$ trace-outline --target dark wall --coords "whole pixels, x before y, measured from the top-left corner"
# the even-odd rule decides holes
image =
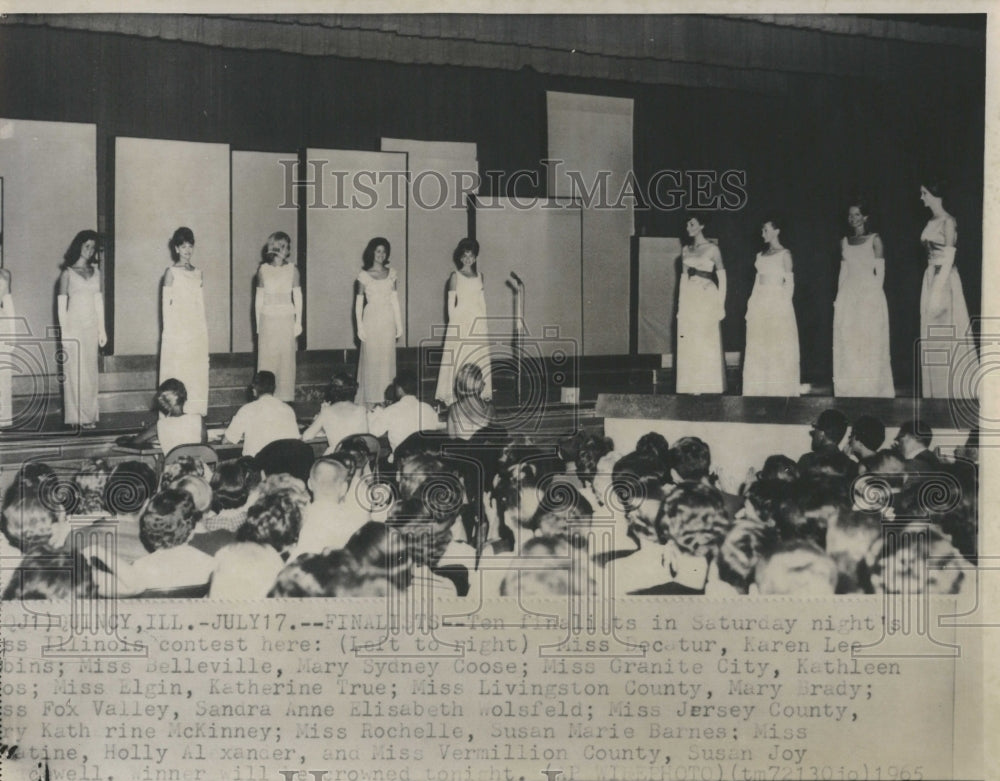
[[[788,95],[763,95],[720,89],[645,85],[543,75],[535,72],[399,64],[255,51],[240,51],[108,34],[9,25],[0,27],[0,116],[98,124],[98,211],[102,230],[108,227],[111,205],[110,155],[115,135],[225,143],[242,150],[292,150],[309,146],[377,151],[381,136],[477,143],[481,171],[538,170],[538,189],[521,179],[518,195],[545,194],[541,161],[546,155],[546,89],[627,97],[635,99],[634,163],[638,182],[647,182],[659,170],[745,171],[747,200],[738,211],[708,211],[709,235],[718,237],[731,282],[724,336],[727,350],[742,350],[745,312],[763,215],[777,211],[787,223],[781,236],[796,258],[796,297],[805,381],[830,380],[832,308],[848,196],[860,189],[874,204],[887,255],[886,287],[897,385],[911,386],[913,339],[917,336],[919,291],[925,261],[918,238],[928,216],[917,196],[924,171],[949,178],[955,194],[945,204],[959,221],[958,263],[973,316],[980,312],[982,230],[984,55],[922,47],[943,62],[937,81],[914,82],[895,72],[891,83],[868,77],[800,74]],[[641,207],[635,212],[638,235],[683,235],[683,211]],[[909,62],[915,44],[900,44]]]

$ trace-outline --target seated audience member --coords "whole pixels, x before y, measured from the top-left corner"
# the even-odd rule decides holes
[[[906,479],[905,463],[900,454],[893,450],[883,449],[859,463],[859,476],[853,484],[852,497],[855,509],[867,512],[882,512],[892,507],[895,497],[903,489]]]
[[[4,601],[42,599],[40,600],[92,599],[98,596],[93,570],[89,563],[79,554],[63,550],[57,550],[42,546],[25,555],[11,575],[0,597]],[[86,612],[86,606],[80,606],[81,611]]]
[[[527,535],[522,533],[538,509],[544,496],[545,491],[544,484],[552,480],[554,475],[563,475],[564,463],[554,455],[543,451],[523,451],[514,457],[514,462],[500,474],[500,478],[493,491],[497,499],[497,508],[505,522],[513,531],[517,548]]]
[[[57,493],[56,486],[59,482],[58,478],[53,467],[45,463],[30,461],[22,464],[12,482],[5,492],[3,501],[4,505],[29,494],[41,497],[47,501],[49,497]],[[67,511],[73,508],[67,507]]]
[[[972,563],[976,563],[978,556],[978,500],[974,485],[962,482],[966,475],[956,464],[941,464],[935,475],[914,483],[907,484],[895,499],[893,510],[895,518],[931,523],[949,537],[961,555]]]
[[[774,545],[778,534],[773,526],[750,520],[740,520],[726,534],[720,546],[718,555],[713,561],[706,584],[706,594],[710,596],[747,595],[753,582],[754,570],[763,549],[769,545]]]
[[[711,473],[711,452],[708,444],[696,437],[683,437],[675,442],[669,450],[673,476],[680,482],[688,481],[697,482],[709,487],[718,488],[717,481]],[[720,490],[728,517],[733,518],[743,504],[738,496]]]
[[[755,567],[754,582],[750,592],[764,595],[815,596],[834,594],[838,577],[836,565],[823,549],[810,540],[801,538],[787,540],[763,552]]]
[[[381,577],[397,589],[409,588],[412,576],[407,546],[396,530],[384,523],[368,522],[354,533],[343,549],[352,555],[358,565],[359,571],[367,577],[373,579]]]
[[[327,597],[385,597],[393,587],[384,577],[375,577],[363,572],[351,554],[342,550],[330,550],[319,554],[305,554],[287,565],[279,574],[268,596],[275,598]]]
[[[840,444],[847,430],[848,422],[845,416],[836,409],[823,410],[810,430],[811,442],[811,451],[802,456],[798,462],[799,475],[822,474],[832,466],[838,472],[854,475],[855,467],[850,458],[840,450]]]
[[[455,401],[448,407],[446,429],[450,437],[467,441],[478,431],[490,425],[495,415],[493,403],[484,399],[482,395],[485,385],[482,369],[474,363],[465,363],[459,369],[455,377],[454,386]]]
[[[725,513],[722,496],[717,490],[697,483],[684,482],[675,486],[666,494],[653,527],[657,542],[661,548],[660,577],[656,583],[631,589],[627,593],[637,595],[704,594],[710,565],[718,554],[718,550],[731,524]],[[628,573],[631,557],[616,560],[616,577],[624,570]]]
[[[202,478],[188,475],[175,482],[173,488],[187,492],[191,495],[200,518],[190,539],[188,544],[209,555],[213,555],[221,549],[235,540],[235,536],[232,531],[220,528],[207,529],[204,524],[205,513],[210,511],[213,499],[213,495],[209,483]]]
[[[934,453],[929,449],[933,438],[933,430],[920,419],[905,422],[900,428],[894,440],[894,447],[904,460],[908,474],[933,473],[939,470],[940,461]]]
[[[269,545],[276,550],[283,560],[287,560],[289,553],[297,541],[301,529],[303,508],[308,504],[308,493],[290,488],[274,488],[268,485],[273,478],[263,484],[261,497],[247,510],[247,519],[236,533],[236,540],[240,542],[252,542]]]
[[[69,512],[74,515],[106,515],[107,511],[104,504],[104,491],[112,469],[106,460],[98,458],[90,461],[81,466],[74,478],[76,492],[74,505]]]
[[[551,565],[544,568],[512,568],[507,571],[499,585],[500,596],[527,597],[543,597],[575,595],[595,595],[597,590],[595,577],[588,570],[589,565],[585,540],[578,536],[544,535],[531,538],[525,543],[520,555],[525,558],[545,558],[551,560]]]
[[[592,523],[593,515],[593,508],[587,500],[573,485],[568,483],[550,482],[542,496],[534,515],[523,524],[525,529],[537,536],[549,537],[560,536],[585,536]]]
[[[893,529],[876,541],[866,557],[869,567],[870,589],[873,593],[910,595],[921,594],[957,594],[961,592],[965,569],[971,566],[954,547],[950,538],[934,525],[917,522],[902,529]]]
[[[877,513],[855,512],[844,512],[839,514],[835,523],[828,527],[826,537],[826,552],[835,562],[838,575],[836,590],[837,594],[859,593],[864,590],[863,564],[867,553],[881,534],[882,528],[881,518]]]
[[[284,566],[284,562],[276,550],[270,545],[253,542],[235,542],[218,551],[214,556],[215,564],[208,593],[209,598],[238,600],[257,599],[267,597],[278,574]]]
[[[559,456],[566,466],[566,472],[574,474],[581,485],[592,485],[599,461],[614,449],[613,441],[609,438],[595,433],[581,430],[573,436],[559,443]]]
[[[155,399],[155,406],[158,412],[158,419],[141,433],[133,437],[124,437],[119,439],[119,444],[133,447],[147,443],[156,438],[163,453],[167,454],[177,446],[187,444],[201,444],[206,440],[203,418],[198,414],[184,412],[184,406],[187,400],[187,390],[183,382],[174,378],[169,378],[159,385]]]
[[[373,410],[369,415],[368,432],[378,437],[387,436],[390,448],[393,452],[408,437],[415,432],[437,430],[444,428],[439,419],[438,413],[430,405],[420,401],[417,397],[418,385],[416,376],[411,372],[402,372],[392,381],[396,401],[386,407]]]
[[[797,463],[785,455],[775,454],[767,457],[761,470],[756,473],[756,480],[760,481],[775,480],[787,482],[794,482],[800,477]]]
[[[54,510],[33,492],[16,498],[3,508],[1,520],[3,536],[0,540],[0,592],[5,587],[13,572],[25,555],[36,549],[52,550],[61,547],[69,534],[70,527],[61,511]]]
[[[326,389],[320,411],[302,435],[303,441],[309,441],[323,435],[328,445],[324,455],[331,454],[341,440],[350,435],[368,433],[368,415],[366,406],[355,404],[353,400],[357,392],[357,384],[347,373],[336,373]]]
[[[882,446],[885,440],[885,427],[881,420],[873,416],[867,415],[862,415],[852,424],[847,443],[847,454],[859,462],[874,455]]]
[[[190,492],[174,489],[166,489],[153,496],[140,517],[140,537],[149,554],[129,564],[119,561],[112,569],[117,579],[117,587],[119,596],[129,596],[152,590],[171,590],[206,585],[210,578],[214,565],[213,557],[189,544],[200,516]]]
[[[275,375],[269,371],[260,371],[255,375],[251,388],[254,400],[242,406],[237,412],[224,434],[223,442],[237,444],[243,440],[243,455],[254,456],[269,443],[281,439],[299,439],[300,435],[295,413],[291,406],[275,397],[274,393],[276,385]]]
[[[245,521],[247,509],[257,499],[257,489],[261,481],[261,473],[253,459],[249,457],[242,457],[238,459],[220,463],[211,480],[212,496],[211,512],[203,518],[203,524],[206,530],[224,529],[235,533]]]
[[[283,439],[273,441],[264,446],[254,457],[254,461],[264,477],[276,474],[288,474],[304,482],[308,479],[315,457],[312,447],[299,439]]]
[[[453,530],[462,525],[457,522],[461,505],[461,496],[454,480],[443,479],[440,472],[425,481],[412,497],[394,503],[388,522],[401,535],[413,566],[412,587],[452,596],[467,596],[471,587],[470,572],[475,566],[474,550],[460,542],[458,550],[453,546]],[[446,552],[450,553],[449,560],[444,561]]]
[[[327,548],[342,549],[354,533],[367,522],[366,514],[356,513],[357,502],[345,502],[350,487],[349,478],[354,465],[345,454],[334,454],[334,456],[322,457],[314,463],[308,481],[308,486],[313,498],[303,512],[302,528],[291,558],[306,553],[320,553]]]
[[[776,501],[772,507],[773,518],[776,525],[779,537],[783,541],[798,539],[809,539],[825,550],[826,532],[832,515],[840,511],[839,494],[824,481],[810,480],[791,484],[789,491]]]
[[[160,475],[159,486],[160,490],[172,487],[177,481],[186,476],[192,476],[211,480],[212,474],[211,470],[201,458],[193,455],[182,455],[163,467]]]

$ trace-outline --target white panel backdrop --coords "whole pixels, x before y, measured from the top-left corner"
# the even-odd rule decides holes
[[[677,264],[681,253],[680,239],[663,237],[640,237],[639,244],[638,353],[673,354],[676,307]]]
[[[510,342],[514,312],[512,290],[506,285],[510,271],[515,271],[525,283],[525,320],[528,338],[536,342],[543,355],[550,355],[556,347],[579,354],[583,336],[581,264],[581,208],[566,201],[554,209],[555,201],[521,199],[517,206],[507,198],[479,198],[476,213],[476,234],[481,248],[478,267],[485,277],[485,288],[491,336],[498,341]]]
[[[193,264],[203,271],[210,352],[230,352],[230,151],[228,145],[129,138],[117,138],[115,158],[115,354],[158,354],[160,326],[158,314],[162,274],[172,261],[167,243],[178,226],[191,227],[196,241]]]
[[[355,348],[353,315],[354,281],[361,269],[363,252],[370,238],[382,235],[391,243],[390,267],[395,268],[399,279],[399,295],[405,325],[406,321],[406,280],[407,258],[406,235],[406,195],[401,176],[383,176],[379,183],[379,174],[406,173],[406,155],[401,153],[368,152],[309,149],[310,171],[298,174],[297,179],[311,179],[318,175],[323,177],[322,192],[313,191],[307,198],[307,228],[308,281],[305,293],[307,309],[307,342],[309,350]],[[398,345],[405,344],[405,335]]]
[[[293,239],[292,260],[296,259],[298,238],[297,233],[298,217],[292,201],[292,208],[280,208],[286,201],[285,182],[285,168],[280,161],[297,160],[296,152],[281,153],[236,152],[232,152],[232,348],[234,352],[248,352],[254,350],[253,316],[252,312],[254,277],[262,259],[261,252],[268,235],[276,231],[285,231]]]
[[[582,195],[574,189],[568,171],[578,172],[586,188],[592,190],[600,172],[607,172],[607,201],[614,204],[633,166],[633,101],[629,99],[555,92],[547,92],[548,153],[550,160],[563,160],[563,167],[549,166],[549,195],[571,197]],[[625,199],[623,208],[583,207],[583,244],[584,348],[587,355],[628,353],[629,307],[629,272],[630,238],[633,233],[633,214],[631,200]]]
[[[12,290],[18,316],[24,318],[21,330],[41,340],[45,365],[40,369],[50,373],[55,367],[55,343],[48,335],[55,322],[55,303],[56,287],[64,254],[76,233],[85,229],[97,230],[96,195],[96,125],[0,119],[0,175],[3,179],[3,263],[12,272]],[[15,372],[31,368],[19,364],[15,358]]]

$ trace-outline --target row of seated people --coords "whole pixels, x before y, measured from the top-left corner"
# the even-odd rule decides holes
[[[369,435],[348,435],[329,454],[313,460],[311,448],[298,441],[277,442],[257,456],[209,466],[195,458],[182,459],[158,476],[140,462],[120,464],[109,474],[91,467],[69,484],[38,463],[26,466],[4,499],[6,597],[53,596],[77,587],[96,595],[207,595],[220,597],[376,595],[417,584],[442,595],[553,594],[596,589],[600,567],[612,567],[617,594],[958,592],[976,557],[977,521],[975,470],[971,460],[945,464],[925,452],[931,433],[919,422],[902,425],[891,449],[869,421],[855,421],[846,452],[831,450],[827,440],[840,441],[848,429],[837,412],[828,410],[813,426],[811,451],[798,460],[772,455],[735,495],[720,491],[712,475],[710,448],[697,437],[685,437],[671,445],[652,432],[624,456],[601,434],[583,433],[551,447],[514,443],[499,427],[485,426],[468,440],[433,431],[414,433],[396,446],[390,472]],[[84,577],[59,587],[53,557]],[[524,559],[541,556],[552,566],[524,566]],[[114,548],[100,542],[113,530]],[[929,571],[918,557],[933,557]],[[67,520],[83,512],[86,522]],[[599,526],[611,535],[592,534]]]

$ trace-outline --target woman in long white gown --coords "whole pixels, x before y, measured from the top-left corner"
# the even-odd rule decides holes
[[[77,234],[64,257],[66,262],[60,277],[57,301],[58,316],[62,338],[62,345],[66,360],[64,368],[64,422],[68,425],[79,425],[83,428],[93,429],[99,420],[98,391],[98,350],[107,343],[104,321],[104,308],[100,274],[98,267],[98,233],[85,229]]]
[[[722,393],[725,388],[725,371],[721,337],[721,321],[725,316],[726,274],[719,248],[704,236],[705,225],[701,218],[693,216],[686,221],[686,230],[692,242],[683,247],[677,318],[678,339],[676,369],[676,392],[693,394],[706,393]]]
[[[746,339],[743,374],[743,396],[799,396],[800,389],[799,343],[797,325],[792,299],[794,288],[792,255],[780,242],[780,225],[774,218],[763,222],[762,237],[767,246],[763,252],[757,254],[755,264],[757,274],[752,293],[747,305],[746,324]]]
[[[257,371],[272,371],[275,375],[276,383],[275,397],[290,403],[295,398],[296,354],[296,339],[302,332],[302,295],[298,267],[289,260],[291,252],[291,239],[287,233],[279,231],[268,236],[265,259],[258,269],[255,299],[255,310],[258,339],[258,354]]]
[[[459,268],[450,275],[448,285],[448,322],[435,398],[450,406],[455,400],[454,382],[459,369],[466,363],[475,363],[481,369],[483,378],[482,399],[489,401],[493,396],[490,348],[483,276],[478,270],[477,264],[480,247],[476,239],[466,238],[459,242],[454,254],[454,259]]]
[[[834,395],[844,397],[895,397],[890,357],[888,310],[884,289],[885,264],[881,237],[876,233],[867,233],[869,210],[863,203],[857,202],[849,206],[848,218],[851,234],[841,239],[842,258],[834,313],[833,336],[833,377]]]
[[[957,239],[956,219],[943,208],[943,189],[939,183],[927,182],[920,189],[921,202],[933,213],[920,237],[927,254],[928,265],[923,280],[920,304],[920,356],[923,397],[975,398],[978,390],[979,360],[970,327],[970,319],[958,270],[955,266]],[[948,361],[940,360],[946,354]]]
[[[191,264],[195,241],[191,228],[180,227],[174,233],[169,244],[174,263],[164,274],[162,285],[162,312],[163,324],[160,350],[159,383],[172,378],[182,381],[188,394],[185,413],[207,415],[209,382],[209,353],[207,323],[205,314],[202,271]]]
[[[397,290],[397,278],[395,270],[388,267],[391,247],[387,239],[378,236],[369,242],[363,254],[363,268],[356,280],[355,312],[360,350],[357,379],[359,384],[354,403],[361,405],[375,405],[384,402],[386,389],[396,377],[396,341],[403,333],[400,305]]]

